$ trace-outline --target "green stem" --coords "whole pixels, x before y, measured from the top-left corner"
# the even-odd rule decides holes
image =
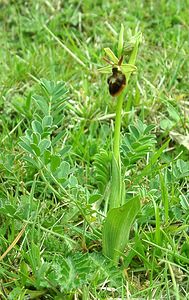
[[[123,102],[123,93],[117,97],[117,105],[116,110],[115,127],[114,136],[113,147],[113,151],[114,157],[119,167],[120,161],[120,139],[121,121],[122,104]]]
[[[113,144],[112,168],[111,189],[109,201],[109,210],[120,206],[122,202],[122,188],[121,171],[120,150],[120,139],[121,121],[122,117],[121,115],[122,109],[122,105],[125,93],[123,93],[117,97],[116,115],[115,122],[115,126]]]

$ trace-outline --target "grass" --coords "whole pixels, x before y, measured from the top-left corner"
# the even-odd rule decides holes
[[[1,59],[0,136],[0,256],[0,298],[7,299],[97,299],[187,299],[189,295],[189,251],[188,218],[189,207],[188,186],[189,167],[188,156],[188,68],[188,1],[109,1],[59,1],[25,1],[9,2],[4,0],[0,5],[1,35],[0,55]],[[118,266],[102,254],[102,234],[109,188],[111,161],[116,103],[108,94],[107,76],[99,73],[98,68],[102,66],[103,49],[109,47],[116,53],[118,36],[121,22],[126,29],[124,38],[126,42],[137,27],[143,34],[136,63],[137,73],[131,76],[126,97],[123,103],[121,148],[122,174],[125,186],[125,199],[130,200],[134,194],[140,196],[141,208],[132,227],[129,242],[123,252]],[[66,83],[59,86],[61,93],[46,111],[44,101],[40,107],[40,97],[55,97],[58,81]]]

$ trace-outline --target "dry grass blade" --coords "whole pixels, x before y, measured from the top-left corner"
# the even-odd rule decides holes
[[[17,236],[11,244],[7,249],[0,257],[0,261],[2,261],[7,254],[12,250],[19,240],[23,234],[26,228],[27,224],[24,225],[24,226]]]

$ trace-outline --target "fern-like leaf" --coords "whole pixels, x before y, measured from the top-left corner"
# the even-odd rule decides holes
[[[111,158],[107,151],[103,150],[101,150],[100,153],[96,154],[94,159],[94,163],[93,163],[95,170],[95,177],[98,188],[100,193],[103,194],[110,179],[110,178]]]
[[[91,265],[90,260],[88,256],[88,254],[76,253],[76,254],[66,258],[64,258],[61,256],[55,256],[52,266],[52,270],[48,275],[48,279],[55,287],[60,289],[61,292],[70,292],[78,288],[81,288],[84,284],[88,282],[88,277],[91,271]]]
[[[142,123],[139,119],[137,125],[130,125],[129,128],[129,133],[127,133],[123,139],[121,148],[122,152],[123,161],[127,168],[128,169],[132,168],[137,162],[139,160],[146,156],[147,153],[153,150],[154,145],[156,142],[155,135],[149,132],[154,128],[153,124],[148,126]]]

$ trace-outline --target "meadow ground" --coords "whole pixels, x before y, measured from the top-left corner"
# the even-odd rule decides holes
[[[188,48],[189,36],[188,13],[189,1],[97,1],[54,1],[39,0],[35,1],[14,1],[2,0],[0,4],[0,61],[0,93],[0,243],[0,299],[36,299],[189,299],[189,237],[188,233],[189,207],[188,177],[189,173],[189,75],[189,55]],[[136,32],[142,32],[136,63],[137,71],[131,76],[123,104],[120,148],[122,171],[125,187],[125,202],[137,194],[140,199],[141,207],[131,228],[130,237],[118,265],[102,253],[102,232],[105,216],[111,170],[111,159],[116,103],[116,99],[109,95],[106,75],[99,73],[98,68],[103,66],[104,48],[110,47],[116,54],[121,23],[123,24],[125,45],[124,59],[126,63],[130,54],[127,42]]]

